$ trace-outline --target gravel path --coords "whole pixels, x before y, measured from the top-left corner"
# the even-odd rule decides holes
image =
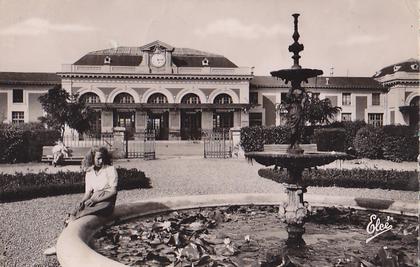
[[[284,188],[272,181],[258,177],[257,170],[263,166],[257,163],[251,165],[245,160],[230,159],[226,160],[206,159],[195,157],[188,158],[169,158],[151,161],[136,160],[128,161],[118,161],[114,165],[129,168],[137,168],[145,172],[152,182],[153,189],[143,189],[127,190],[119,192],[117,204],[164,196],[231,193],[284,193]],[[56,257],[44,257],[42,251],[55,243],[55,241],[62,229],[62,222],[66,214],[82,196],[82,193],[64,196],[50,197],[17,202],[0,204],[0,266],[57,266]],[[328,188],[309,187],[307,193],[378,198],[400,200],[417,200],[417,192],[410,192],[387,190]],[[54,173],[60,170],[64,171],[68,170],[77,171],[80,166],[70,166],[54,168],[44,164],[18,164],[16,165],[0,165],[0,172],[14,173],[15,171],[24,172],[37,172],[41,170]],[[416,163],[411,163],[401,169],[416,169]],[[331,167],[338,167],[335,162]],[[402,165],[391,163],[396,166]]]

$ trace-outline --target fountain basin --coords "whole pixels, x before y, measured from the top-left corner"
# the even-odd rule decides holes
[[[88,244],[96,232],[100,230],[104,226],[142,216],[177,210],[196,208],[235,205],[265,205],[270,204],[277,205],[286,201],[287,195],[269,194],[226,194],[222,195],[212,195],[186,196],[154,199],[150,200],[125,204],[117,206],[112,216],[104,218],[91,215],[79,219],[71,223],[62,232],[57,242],[57,257],[62,267],[82,267],[86,266],[121,267],[124,265],[103,256],[91,249]],[[351,207],[359,209],[375,209],[375,205],[369,206],[369,200],[363,201],[363,206],[359,205],[362,201],[352,197],[330,196],[307,194],[304,196],[309,202],[315,206],[326,206]],[[414,217],[417,213],[417,202],[403,202],[395,201],[385,209],[381,209],[382,212],[410,215]]]
[[[318,152],[298,154],[294,154],[284,153],[273,151],[264,151],[260,152],[249,152],[245,153],[245,157],[252,159],[261,164],[265,166],[270,166],[274,165],[285,168],[290,169],[298,168],[301,169],[308,168],[325,165],[335,161],[336,160],[342,160],[352,158],[348,154],[341,152]]]
[[[293,68],[291,69],[284,69],[276,71],[272,71],[270,74],[275,77],[277,77],[285,80],[286,82],[295,80],[296,81],[305,81],[310,78],[318,76],[323,74],[323,70],[304,68]]]

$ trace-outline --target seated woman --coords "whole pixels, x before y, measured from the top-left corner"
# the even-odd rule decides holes
[[[68,157],[69,153],[68,149],[61,140],[59,140],[55,143],[57,144],[52,148],[53,159],[52,163],[54,166],[55,167],[63,158]]]
[[[106,216],[112,213],[115,205],[117,193],[118,177],[115,167],[111,165],[112,163],[110,154],[105,147],[93,147],[83,160],[82,164],[86,172],[85,179],[85,193],[82,199],[78,204],[73,212],[69,216],[65,223],[65,226],[70,222],[87,215],[99,215]],[[52,255],[56,253],[54,246],[44,251],[44,255]]]

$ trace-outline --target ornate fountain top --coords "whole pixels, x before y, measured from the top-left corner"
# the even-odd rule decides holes
[[[304,46],[298,42],[300,35],[298,31],[298,17],[301,15],[299,14],[295,14],[291,15],[294,17],[294,32],[292,38],[293,36],[294,43],[288,47],[289,51],[289,52],[293,52],[295,54],[291,57],[294,59],[294,65],[290,68],[295,69],[301,69],[301,65],[300,67],[299,62],[300,57],[299,53],[304,50]]]

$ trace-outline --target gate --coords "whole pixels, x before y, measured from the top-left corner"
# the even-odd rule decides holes
[[[124,136],[124,144],[123,146],[124,150],[125,158],[138,158],[151,159],[155,159],[155,131],[146,131],[142,133],[136,133],[132,136],[128,136],[127,131]]]
[[[232,152],[233,148],[232,137],[229,129],[223,129],[218,131],[214,131],[210,133],[205,137],[203,138],[204,142],[204,158],[228,158],[232,157]]]

